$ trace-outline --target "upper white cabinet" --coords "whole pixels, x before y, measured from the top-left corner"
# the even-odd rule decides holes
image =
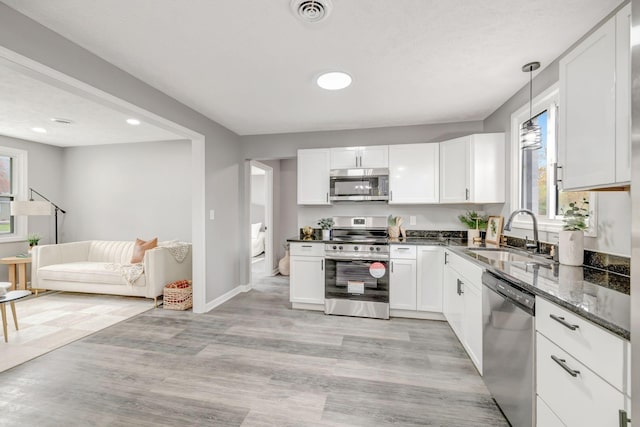
[[[389,181],[390,193],[389,204],[423,204],[439,202],[439,143],[424,143],[422,144],[406,144],[389,146]]]
[[[504,133],[492,133],[490,134],[476,134],[454,139],[440,143],[439,153],[440,161],[440,193],[439,197],[440,203],[505,203],[505,144]]]
[[[613,187],[628,184],[630,175],[630,5],[626,5],[612,18],[594,32],[559,62],[560,79],[559,150],[559,165],[562,169],[561,180],[563,190],[580,190]]]
[[[331,148],[330,169],[336,169],[359,168],[389,168],[389,148],[386,144],[382,146],[350,147]]]
[[[297,179],[297,200],[298,204],[307,205],[329,205],[330,177],[330,149],[305,149],[298,150]]]

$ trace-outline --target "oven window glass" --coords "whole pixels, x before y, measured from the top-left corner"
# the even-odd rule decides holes
[[[325,298],[331,298],[346,299],[362,301],[385,302],[389,302],[388,262],[384,261],[352,260],[326,260],[325,283]]]

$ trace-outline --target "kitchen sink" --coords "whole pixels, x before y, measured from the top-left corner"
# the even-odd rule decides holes
[[[553,261],[528,254],[520,253],[511,250],[494,248],[483,248],[479,249],[469,249],[468,252],[481,256],[490,260],[507,262],[512,263],[520,263],[531,264],[548,265],[553,264]]]

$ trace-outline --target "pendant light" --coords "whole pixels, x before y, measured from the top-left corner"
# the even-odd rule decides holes
[[[530,109],[529,120],[523,123],[520,133],[521,150],[536,150],[542,148],[541,137],[541,127],[533,123],[532,110],[532,72],[540,67],[540,62],[532,62],[524,65],[522,68],[522,72],[529,72],[530,76],[529,89],[529,103]]]

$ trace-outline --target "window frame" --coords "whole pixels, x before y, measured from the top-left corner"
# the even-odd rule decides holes
[[[558,150],[558,108],[560,96],[559,91],[559,84],[555,83],[533,99],[532,103],[531,116],[536,116],[547,109],[549,113],[549,119],[547,147],[548,151],[547,158],[547,194],[550,194],[549,184],[555,181],[553,164],[557,162]],[[519,209],[521,205],[522,181],[521,163],[522,159],[520,144],[520,124],[530,118],[528,102],[511,114],[511,144],[510,149],[511,189],[510,200],[512,211]],[[562,230],[562,216],[555,214],[557,206],[555,198],[549,196],[548,212],[553,212],[553,215],[537,215],[539,231],[552,232],[556,233]],[[585,236],[592,237],[597,237],[597,195],[592,191],[589,201],[590,214],[588,227],[585,231]],[[514,228],[531,230],[532,226],[532,221],[529,215],[516,215],[512,223]]]
[[[28,173],[28,151],[10,147],[0,146],[0,156],[12,157],[12,172],[11,177],[12,191],[8,196],[12,197],[16,201],[22,201],[27,200],[28,194],[28,185],[27,181]],[[0,243],[26,241],[28,230],[28,219],[24,216],[14,216],[14,228],[13,233],[0,235]]]

